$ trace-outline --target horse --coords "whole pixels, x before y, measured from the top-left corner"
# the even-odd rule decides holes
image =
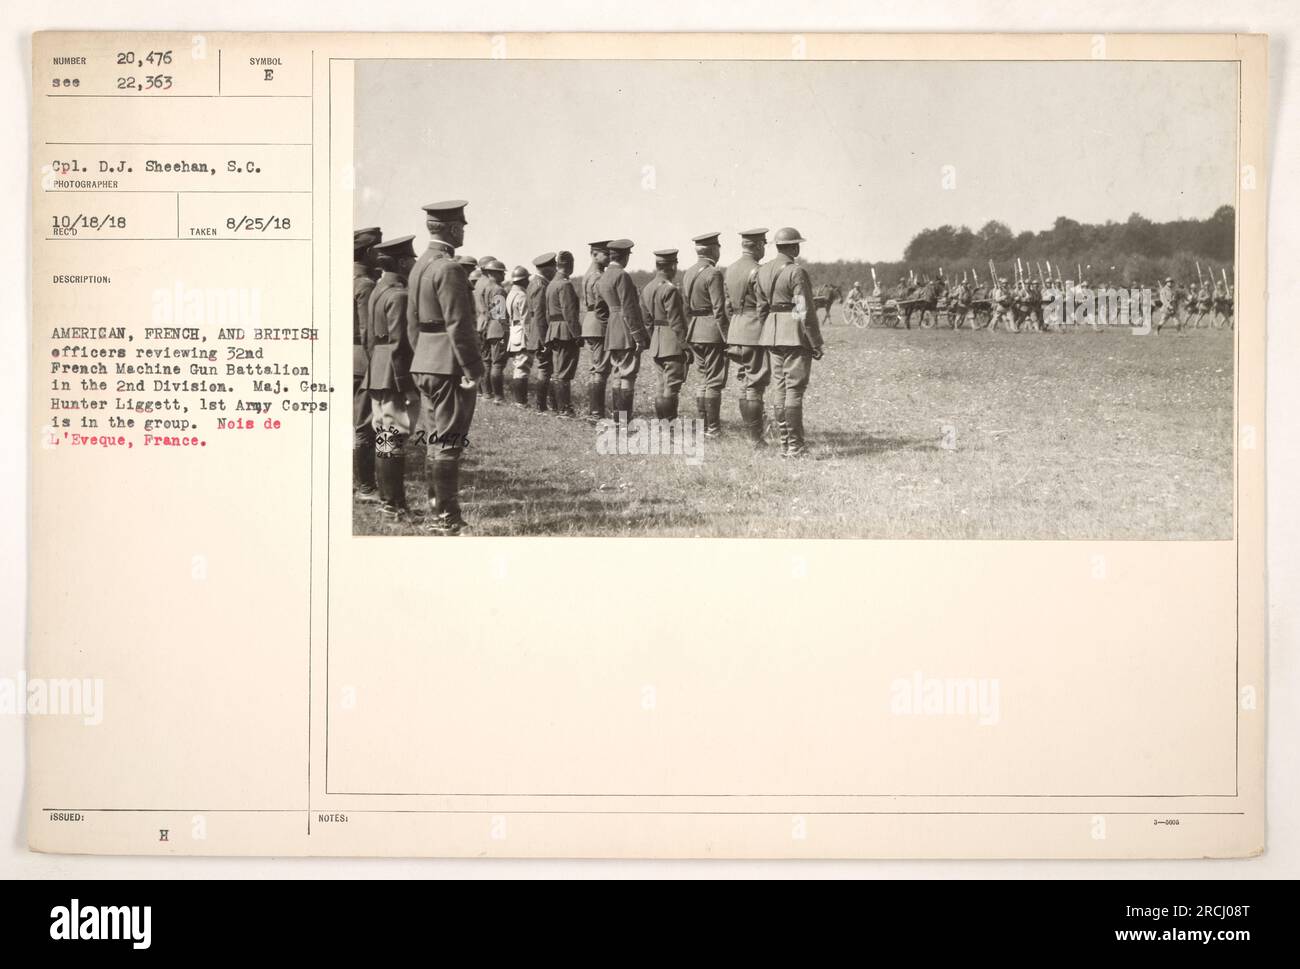
[[[841,287],[837,284],[823,284],[814,290],[814,305],[818,315],[818,322],[829,325],[831,317],[831,307],[837,302],[844,303],[844,297]],[[823,322],[820,313],[824,308],[826,312],[826,316]]]

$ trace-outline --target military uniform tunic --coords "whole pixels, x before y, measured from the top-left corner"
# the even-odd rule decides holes
[[[545,292],[548,328],[547,337],[552,354],[555,378],[562,380],[572,380],[577,370],[579,349],[583,330],[579,315],[579,300],[568,274],[559,269],[547,286]]]
[[[370,399],[363,385],[369,364],[369,357],[365,349],[364,334],[368,327],[369,297],[376,284],[365,264],[354,262],[353,295],[353,406],[354,446],[368,446],[372,430]]]
[[[590,356],[590,372],[594,382],[604,382],[610,373],[610,364],[605,345],[605,338],[609,315],[609,309],[600,296],[598,283],[602,275],[602,268],[594,261],[582,278],[582,294],[584,310],[581,335],[589,350]]]
[[[409,277],[407,331],[414,353],[410,369],[423,401],[421,421],[427,437],[431,458],[458,457],[462,443],[467,440],[476,402],[476,388],[460,386],[462,376],[477,381],[485,370],[478,346],[472,296],[465,270],[452,256],[453,248],[435,239],[417,261]]]
[[[689,341],[696,366],[702,378],[703,388],[697,396],[718,397],[726,386],[728,371],[728,358],[725,350],[728,328],[724,276],[711,259],[702,256],[697,264],[686,270],[682,283]]]
[[[777,406],[800,406],[810,377],[813,351],[821,348],[823,341],[817,318],[811,283],[806,269],[784,253],[779,254],[761,266],[756,277],[757,311],[762,323],[760,342],[769,352]]]
[[[488,279],[483,286],[483,299],[485,307],[486,319],[484,330],[484,337],[488,352],[490,369],[495,373],[503,372],[506,360],[509,335],[509,322],[506,306],[506,295],[504,287],[494,279]]]
[[[536,361],[539,380],[550,380],[553,368],[552,355],[547,343],[547,305],[546,294],[548,281],[539,274],[531,278],[526,291],[528,315],[525,330],[525,348]]]
[[[745,253],[725,271],[724,280],[729,324],[727,338],[739,362],[739,376],[744,396],[749,399],[761,399],[771,377],[768,353],[761,344],[762,322],[757,309],[757,276],[760,264],[750,255]]]
[[[598,286],[599,296],[608,308],[608,318],[605,346],[610,358],[611,371],[617,379],[630,383],[634,381],[640,367],[640,352],[648,345],[649,339],[644,326],[636,287],[631,277],[621,265],[612,261],[601,275]]]
[[[652,326],[649,347],[658,377],[658,397],[674,397],[678,395],[686,377],[688,332],[681,292],[671,280],[659,272],[644,288],[641,295],[643,317]]]
[[[412,355],[406,327],[408,293],[406,280],[396,273],[384,272],[372,290],[368,307],[369,326],[365,336],[365,344],[370,356],[369,367],[363,385],[370,399],[377,454],[390,454],[399,449],[405,437],[410,434],[419,412],[419,401],[413,390],[409,368]]]

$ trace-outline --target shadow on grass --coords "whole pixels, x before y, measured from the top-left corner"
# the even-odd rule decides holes
[[[943,450],[937,436],[915,436],[876,434],[864,431],[828,431],[811,433],[808,437],[808,443],[818,457],[831,458],[844,458],[891,452],[907,451],[922,452]]]

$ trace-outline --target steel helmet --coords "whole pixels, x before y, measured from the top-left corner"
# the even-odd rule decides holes
[[[804,243],[808,241],[801,236],[798,230],[792,227],[784,227],[779,229],[774,233],[773,240],[776,245]]]
[[[507,267],[499,260],[493,258],[488,260],[486,264],[483,268],[488,271],[505,273]]]
[[[527,269],[522,266],[516,266],[511,275],[512,280],[526,280],[529,278],[530,274]]]

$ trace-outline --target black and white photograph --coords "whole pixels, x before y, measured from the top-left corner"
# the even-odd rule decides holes
[[[853,61],[359,61],[355,68],[353,523],[356,534],[992,539],[1230,539],[1233,529],[1233,328],[1238,74],[1235,62],[855,62]],[[449,107],[466,118],[461,127],[434,123]]]

